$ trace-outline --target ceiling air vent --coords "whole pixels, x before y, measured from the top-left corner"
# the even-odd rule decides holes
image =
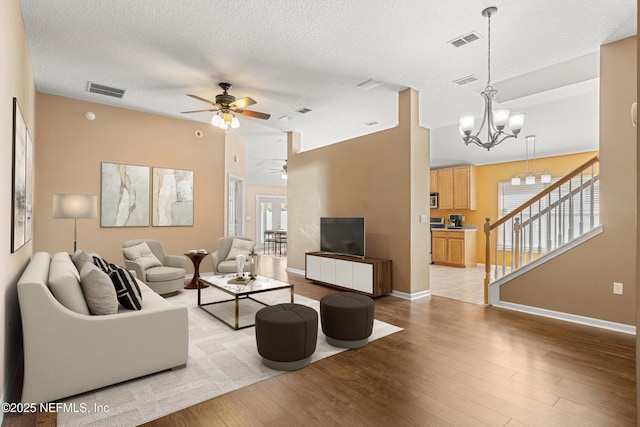
[[[448,42],[450,44],[457,48],[463,46],[479,39],[480,38],[479,34],[474,31],[475,32],[472,32],[457,38]]]
[[[373,121],[365,122],[364,124],[368,126],[374,126],[379,124],[379,122],[374,120]]]
[[[299,112],[297,113],[305,114],[312,111],[311,109],[304,107],[301,108],[295,111]]]
[[[453,81],[455,83],[459,85],[464,85],[478,80],[477,79],[475,76],[476,75],[470,75]]]
[[[124,94],[125,94],[125,90],[115,88],[90,82],[88,84],[88,92],[109,96],[119,98],[123,98]]]

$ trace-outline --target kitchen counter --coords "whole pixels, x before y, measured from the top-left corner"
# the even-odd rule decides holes
[[[448,226],[443,229],[441,229],[439,230],[456,231],[478,231],[478,226],[476,225],[471,225],[467,226],[463,226],[462,228],[453,228]],[[434,229],[434,230],[438,230],[439,229]]]

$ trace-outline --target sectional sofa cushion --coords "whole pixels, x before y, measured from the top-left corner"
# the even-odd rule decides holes
[[[144,270],[154,267],[163,266],[159,259],[155,256],[145,241],[140,244],[122,249],[124,255],[126,259],[137,262],[141,265]]]
[[[235,238],[232,240],[232,244],[225,261],[235,260],[237,256],[241,254],[248,255],[250,254],[254,246],[254,242],[249,240],[239,239]]]
[[[109,276],[91,262],[85,263],[80,272],[81,285],[87,305],[91,314],[96,315],[116,314],[118,311],[118,301],[114,285]]]
[[[90,311],[85,300],[80,281],[79,273],[67,252],[60,252],[53,254],[49,268],[49,288],[57,300],[59,302],[67,308],[77,313],[89,315]]]
[[[112,265],[115,268],[108,274],[115,288],[118,301],[126,308],[133,310],[141,310],[142,306],[142,294],[135,277],[127,270],[118,266]]]
[[[94,255],[92,256],[94,264],[98,267],[104,272],[108,274],[109,273],[113,270],[114,265],[110,263],[106,260],[98,255]]]

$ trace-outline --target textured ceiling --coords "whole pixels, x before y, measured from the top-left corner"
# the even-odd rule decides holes
[[[486,47],[487,20],[480,13],[487,6],[498,6],[498,13],[492,19],[492,78],[509,106],[529,113],[523,134],[539,134],[537,151],[540,156],[597,149],[597,53],[601,45],[637,34],[636,0],[544,0],[512,1],[358,0],[346,1],[282,0],[267,2],[260,0],[192,0],[180,3],[174,0],[62,0],[52,1],[20,0],[38,91],[208,123],[212,113],[181,115],[181,111],[207,108],[205,104],[184,95],[189,92],[211,100],[221,91],[217,84],[225,80],[234,84],[230,92],[238,98],[249,96],[258,102],[249,109],[272,114],[268,121],[240,116],[241,127],[232,131],[247,140],[248,182],[284,183],[270,168],[279,168],[286,153],[286,131],[300,131],[303,149],[310,149],[397,125],[397,91],[410,86],[420,91],[420,123],[432,129],[432,164],[468,163],[482,164],[525,157],[521,140],[494,148],[489,152],[460,142],[455,124],[458,116],[470,112],[482,114],[481,92],[487,80]],[[114,99],[86,92],[89,81],[127,90],[123,99]],[[479,40],[457,49],[446,42],[473,31],[481,35]],[[452,81],[474,73],[479,80],[463,87]],[[383,84],[368,91],[356,85],[371,78]],[[313,110],[305,116],[295,111],[303,107]],[[287,122],[278,119],[284,115],[292,118]],[[365,122],[378,121],[374,127]]]

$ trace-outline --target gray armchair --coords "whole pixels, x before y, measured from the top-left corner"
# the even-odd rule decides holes
[[[214,274],[219,275],[228,274],[236,272],[236,267],[235,254],[242,253],[246,254],[254,252],[255,243],[252,239],[242,236],[228,236],[220,238],[217,242],[215,252],[212,253],[213,267]],[[250,267],[248,263],[245,263],[244,272],[248,272]]]
[[[124,242],[122,246],[123,252],[123,256],[126,268],[135,271],[137,278],[144,282],[153,290],[157,293],[163,296],[169,296],[175,294],[184,287],[186,271],[186,257],[179,255],[167,255],[159,241],[146,239],[135,239]],[[153,256],[146,256],[138,250],[134,250],[142,243],[146,243]]]

